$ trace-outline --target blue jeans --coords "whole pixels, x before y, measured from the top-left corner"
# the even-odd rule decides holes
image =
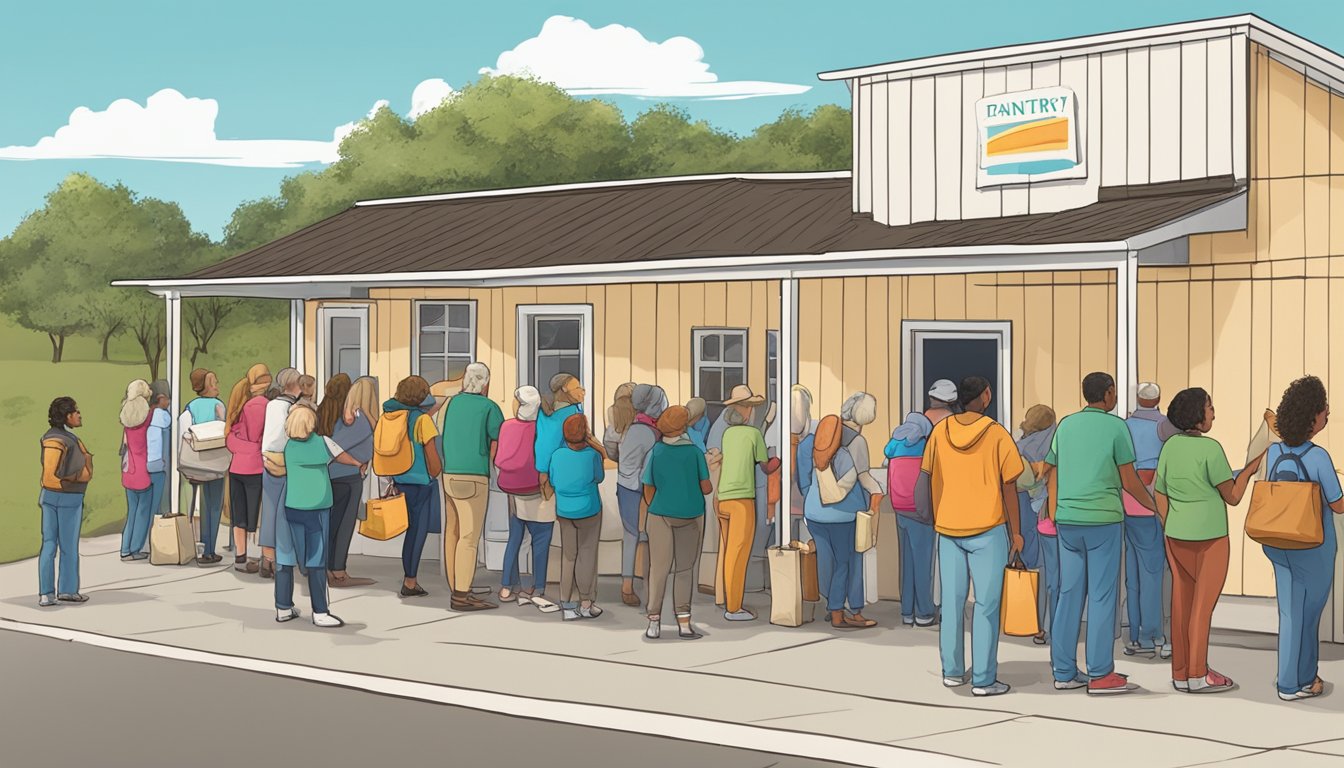
[[[158,516],[165,512],[164,505],[165,493],[167,485],[167,472],[150,472],[151,488],[153,494],[150,504],[151,516]]]
[[[258,544],[263,547],[277,547],[278,527],[285,524],[284,518],[286,491],[286,476],[277,477],[263,471],[262,476],[262,497],[258,535]]]
[[[439,501],[438,484],[433,482],[424,485],[398,484],[397,488],[405,495],[408,515],[408,529],[404,535],[402,557],[405,578],[416,578],[425,542],[430,531],[430,517],[441,514],[441,501]]]
[[[1000,611],[1005,568],[1008,564],[1009,540],[1007,526],[999,525],[983,533],[967,537],[939,536],[939,564],[942,598],[939,637],[941,660],[944,677],[961,678],[965,676],[965,607],[968,595],[973,586],[975,600],[971,630],[972,648],[972,685],[979,687],[992,685],[997,679],[997,652],[1000,629]]]
[[[42,542],[39,557],[39,596],[56,595],[57,585],[56,570],[58,549],[60,554],[59,563],[59,594],[74,594],[79,592],[79,554],[78,550],[84,499],[84,494],[60,492],[42,489],[39,499],[42,515]]]
[[[216,544],[222,516],[222,505],[225,480],[221,479],[197,484],[196,490],[200,495],[200,540],[203,546],[203,555],[216,555]]]
[[[307,577],[313,613],[328,613],[326,561],[327,518],[330,510],[299,510],[290,508],[285,510],[285,522],[296,560],[307,568]],[[275,601],[277,609],[293,608],[294,576],[294,565],[278,564],[275,573]]]
[[[1319,653],[1319,627],[1323,611],[1329,599],[1336,549],[1333,523],[1326,509],[1325,540],[1321,546],[1302,550],[1285,550],[1263,545],[1264,552],[1273,564],[1279,619],[1277,657],[1277,689],[1283,693],[1293,693],[1313,684],[1318,673]]]
[[[825,596],[828,611],[844,610],[847,597],[851,611],[861,612],[863,605],[860,573],[860,589],[857,602],[852,590],[855,555],[862,556],[854,551],[856,523],[852,521],[843,523],[823,523],[808,520],[808,526],[817,545],[819,584]]]
[[[152,514],[154,490],[152,485],[143,490],[126,489],[127,507],[127,515],[122,534],[120,553],[123,557],[140,552],[144,549],[148,536]]]
[[[1042,630],[1048,634],[1051,630],[1052,623],[1058,603],[1060,586],[1058,537],[1044,534],[1039,535],[1039,548],[1042,564],[1041,578],[1043,586],[1041,593],[1041,606],[1040,610]]]
[[[1032,506],[1029,494],[1023,491],[1019,491],[1019,528],[1024,544],[1020,556],[1025,566],[1029,569],[1037,569],[1041,567],[1040,556],[1040,535],[1037,529],[1038,516],[1036,510]]]
[[[531,537],[533,587],[536,594],[545,594],[549,551],[554,529],[554,523],[546,522],[524,521],[511,514],[509,518],[509,535],[504,556],[502,572],[502,586],[515,590],[521,586],[519,555],[524,533]]]
[[[629,579],[634,577],[637,544],[641,540],[646,540],[647,536],[639,531],[639,521],[642,493],[639,489],[633,491],[617,484],[616,493],[619,513],[623,529],[621,570],[623,578]]]
[[[1165,642],[1163,626],[1163,577],[1167,566],[1164,535],[1159,519],[1155,516],[1126,516],[1124,526],[1126,545],[1126,558],[1125,577],[1130,640],[1144,648],[1161,647]]]
[[[1054,679],[1063,682],[1078,678],[1077,651],[1084,606],[1088,615],[1086,645],[1087,677],[1094,679],[1104,678],[1114,671],[1114,646],[1118,604],[1123,532],[1123,523],[1099,525],[1058,524],[1060,593],[1051,628],[1051,654]]]
[[[899,537],[901,578],[901,613],[904,619],[916,619],[926,622],[933,619],[935,609],[932,592],[933,566],[933,557],[936,535],[932,525],[898,513],[896,517]]]

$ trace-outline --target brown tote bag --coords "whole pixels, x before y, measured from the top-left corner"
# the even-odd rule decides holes
[[[1283,445],[1283,452],[1268,473],[1268,480],[1256,482],[1253,488],[1250,507],[1245,524],[1245,533],[1256,542],[1281,549],[1297,550],[1314,548],[1321,545],[1324,539],[1321,492],[1318,484],[1307,480],[1308,474],[1300,456]],[[1278,466],[1286,460],[1296,464],[1299,479],[1289,479],[1278,474]]]

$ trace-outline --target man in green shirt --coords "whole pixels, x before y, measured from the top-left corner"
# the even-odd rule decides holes
[[[498,606],[473,596],[472,585],[477,564],[479,542],[488,505],[490,470],[504,418],[500,406],[487,397],[491,371],[483,364],[475,362],[466,367],[461,393],[453,397],[444,409],[442,436],[444,485],[447,502],[444,531],[444,568],[452,592],[451,605],[454,610],[470,611],[492,609]]]
[[[1086,687],[1089,694],[1121,694],[1133,689],[1125,677],[1114,672],[1115,619],[1118,608],[1124,513],[1122,489],[1148,509],[1155,509],[1155,503],[1134,468],[1135,454],[1132,438],[1124,421],[1111,413],[1117,404],[1115,380],[1108,373],[1090,373],[1083,381],[1082,389],[1087,408],[1060,421],[1044,463],[1051,467],[1049,500],[1051,515],[1057,524],[1061,589],[1050,632],[1053,675],[1057,691]],[[1077,648],[1084,605],[1089,619],[1086,645],[1087,677],[1077,669]]]
[[[728,410],[726,420],[729,426],[722,438],[722,458],[717,495],[716,515],[719,526],[719,557],[718,564],[724,595],[725,617],[731,621],[751,621],[757,617],[742,605],[751,548],[756,531],[756,467],[760,464],[768,475],[779,469],[779,459],[769,459],[762,432],[749,424],[753,409],[764,403],[764,397],[754,394],[746,385],[737,385],[724,404]]]

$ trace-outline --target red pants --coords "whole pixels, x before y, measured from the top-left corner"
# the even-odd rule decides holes
[[[1208,649],[1212,615],[1227,576],[1230,555],[1229,538],[1225,537],[1206,541],[1186,541],[1166,538],[1168,562],[1172,573],[1171,641],[1172,645],[1172,678],[1177,681],[1202,678],[1208,674]]]

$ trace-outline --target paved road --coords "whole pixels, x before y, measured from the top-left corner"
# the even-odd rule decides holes
[[[160,766],[229,767],[256,765],[401,766],[452,764],[462,766],[584,766],[594,768],[680,768],[684,766],[808,768],[840,765],[785,756],[515,717],[373,694],[334,686],[122,652],[0,630],[0,764],[8,768],[59,766],[67,768],[156,768]]]

